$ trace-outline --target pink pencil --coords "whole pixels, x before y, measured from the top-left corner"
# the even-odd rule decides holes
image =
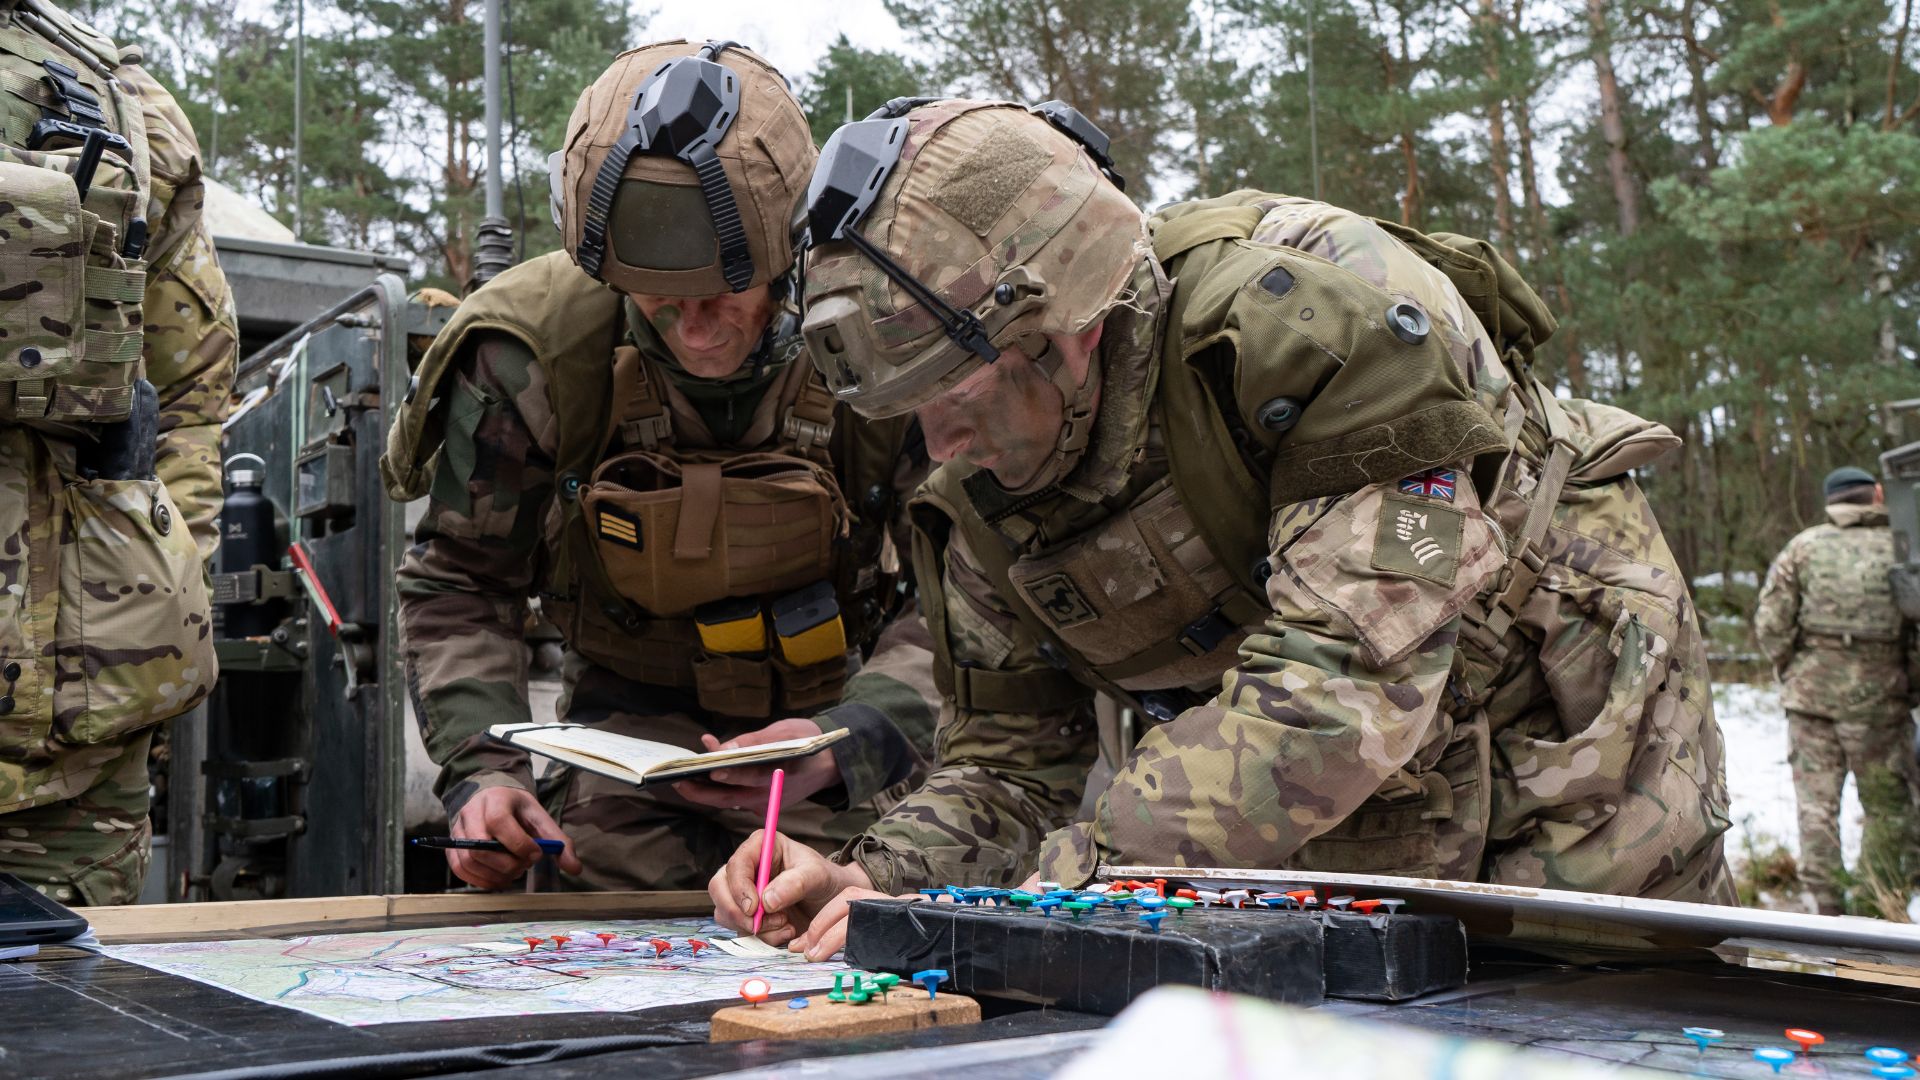
[[[754,915],[753,932],[756,936],[760,932],[764,911],[763,893],[769,882],[779,816],[784,778],[784,770],[776,768],[772,775],[762,846],[757,874],[756,895],[756,909]]]

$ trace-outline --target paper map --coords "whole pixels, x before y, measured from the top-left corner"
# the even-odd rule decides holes
[[[581,1011],[622,1012],[664,1005],[737,998],[741,981],[754,974],[768,980],[774,994],[831,987],[834,973],[850,970],[841,964],[810,963],[783,950],[740,948],[758,941],[727,942],[733,933],[707,921],[683,920],[590,922],[553,921],[298,937],[112,946],[102,950],[111,957],[350,1026]],[[709,943],[696,951],[688,939]],[[543,939],[530,950],[527,938]],[[659,953],[655,941],[669,945]]]

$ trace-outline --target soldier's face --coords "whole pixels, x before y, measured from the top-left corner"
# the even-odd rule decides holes
[[[915,409],[925,434],[929,453],[936,462],[963,460],[990,471],[1001,485],[1014,490],[1026,485],[1051,458],[1064,422],[1065,401],[1060,390],[1026,352],[1016,346],[1003,349],[997,361],[983,365],[957,385]],[[1047,339],[1077,383],[1084,383],[1102,330],[1097,325],[1087,333],[1070,337],[1050,334]]]
[[[758,344],[776,309],[768,285],[762,284],[746,291],[703,297],[659,296],[635,293],[629,294],[682,366],[690,373],[701,378],[721,378],[737,372]]]

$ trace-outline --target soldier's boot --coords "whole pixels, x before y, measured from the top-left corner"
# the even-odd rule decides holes
[[[150,791],[147,764],[152,728],[119,747],[93,787],[73,798],[0,815],[0,871],[11,873],[59,902],[72,906],[130,904],[138,897],[151,860]]]

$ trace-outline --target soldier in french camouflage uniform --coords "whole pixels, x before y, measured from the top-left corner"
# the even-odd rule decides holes
[[[1722,850],[1727,801],[1701,634],[1688,592],[1631,470],[1677,445],[1668,430],[1608,406],[1557,398],[1526,371],[1553,318],[1488,244],[1381,224],[1312,200],[1246,191],[1143,215],[1103,173],[1102,139],[1056,107],[948,100],[842,128],[823,150],[810,224],[806,331],[816,364],[863,416],[916,411],[939,468],[913,504],[916,569],[946,701],[930,780],[829,862],[787,843],[763,903],[775,913],[765,934],[819,958],[844,939],[844,898],[951,883],[1013,885],[1034,874],[1076,888],[1107,864],[1280,868],[1406,875],[1689,900],[1732,900]],[[1152,725],[1082,821],[1073,820],[1096,749],[1090,700],[1096,688],[1134,705]],[[757,853],[751,840],[709,884],[721,921],[749,923]],[[863,217],[858,194],[886,177]]]
[[[509,270],[466,299],[421,361],[413,402],[397,414],[383,466],[395,499],[431,495],[397,585],[408,680],[454,836],[499,839],[512,853],[450,852],[453,872],[480,887],[505,888],[539,855],[532,836],[566,839],[562,884],[575,888],[697,888],[764,816],[771,769],[732,769],[656,791],[564,766],[536,783],[528,754],[488,737],[489,727],[531,719],[523,631],[530,594],[565,637],[561,720],[698,750],[849,730],[852,736],[787,768],[784,820],[804,839],[830,850],[865,827],[925,769],[935,714],[925,627],[899,589],[905,496],[926,472],[914,429],[903,420],[866,423],[836,404],[808,363],[786,293],[793,262],[789,219],[816,155],[805,119],[778,72],[737,44],[665,42],[624,53],[581,97],[553,163],[555,218],[566,248]],[[717,101],[734,85],[739,99],[723,133],[676,157],[672,142],[713,119],[660,117],[657,110],[702,99],[705,76]],[[828,617],[799,638],[785,628],[796,611]],[[718,162],[716,188],[689,161]]]
[[[138,57],[44,0],[0,0],[0,66],[10,90],[0,100],[0,359],[0,867],[68,904],[118,904],[136,898],[150,862],[148,753],[157,726],[204,699],[216,676],[204,565],[218,541],[215,520],[222,502],[217,440],[229,399],[237,336],[230,295],[202,217],[202,181],[196,141],[178,106],[138,63]]]
[[[1913,709],[1920,680],[1920,653],[1913,624],[1904,620],[1893,599],[1888,573],[1895,562],[1894,539],[1878,483],[1864,470],[1848,467],[1830,472],[1824,483],[1828,521],[1795,536],[1771,565],[1755,615],[1755,632],[1783,685],[1792,772],[1798,806],[1801,875],[1820,914],[1841,914],[1847,909],[1839,826],[1841,792],[1848,772],[1854,775],[1866,821],[1858,875],[1875,886],[1853,895],[1856,909],[1877,913],[1876,898],[1899,899],[1902,911],[1920,861],[1916,861],[1917,820]]]

